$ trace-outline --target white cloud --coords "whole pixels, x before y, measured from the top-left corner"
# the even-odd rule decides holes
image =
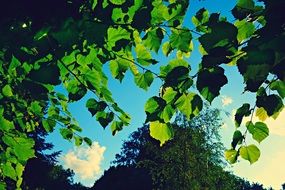
[[[222,96],[222,100],[221,98],[222,104],[224,106],[226,106],[232,103],[233,101],[233,99],[231,97],[227,96]]]
[[[87,180],[94,179],[99,176],[101,172],[101,168],[100,165],[104,158],[103,155],[106,149],[105,147],[101,146],[100,146],[98,142],[93,142],[92,146],[91,147],[81,146],[69,151],[69,152],[62,156],[63,166],[66,168],[72,169],[78,177],[82,180]]]

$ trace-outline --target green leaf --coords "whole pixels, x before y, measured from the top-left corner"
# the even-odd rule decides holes
[[[70,81],[69,81],[65,83],[66,88],[69,94],[68,95],[69,101],[77,101],[81,99],[87,92],[87,89],[82,85],[75,79]]]
[[[284,82],[280,80],[276,81],[275,81],[270,84],[270,89],[273,90],[277,90],[277,91],[281,98],[284,98],[285,96],[285,82]]]
[[[18,159],[19,160],[26,162],[29,159],[33,157],[34,157],[35,153],[34,146],[35,143],[33,139],[29,138],[17,137],[19,138],[15,138],[15,140],[17,143],[13,148],[14,152]]]
[[[57,85],[61,83],[59,76],[60,76],[60,71],[57,65],[55,64],[42,63],[42,64],[39,69],[35,70],[33,70],[29,73],[27,77],[34,81],[36,81],[44,84],[48,84]]]
[[[140,73],[135,76],[135,82],[137,86],[145,90],[149,89],[148,88],[152,83],[154,79],[154,78],[153,74],[149,71],[144,72],[146,73],[140,74]]]
[[[262,107],[258,108],[256,110],[256,117],[261,121],[265,121],[268,117],[266,110]]]
[[[102,101],[99,101],[99,102],[96,100],[92,98],[91,98],[87,100],[86,105],[86,106],[93,117],[98,111],[103,111],[107,106],[106,102]]]
[[[16,173],[15,169],[13,168],[11,162],[7,162],[1,167],[3,168],[3,172],[4,176],[6,176],[16,181],[17,176]]]
[[[129,63],[130,61],[120,58],[118,58],[114,60],[111,60],[109,66],[110,66],[110,70],[113,77],[117,79],[121,82],[125,75],[125,74],[129,67]]]
[[[237,40],[236,40],[238,32],[236,27],[230,23],[226,22],[218,22],[211,25],[211,32],[205,34],[198,38],[205,51],[208,52],[212,49],[218,47],[230,47],[237,48]]]
[[[145,112],[152,113],[156,111],[160,104],[159,105],[160,99],[159,97],[153,97],[149,99],[148,99],[145,105]]]
[[[36,101],[33,101],[30,106],[29,108],[35,115],[39,116],[43,115],[42,109],[42,105],[41,107],[40,102]]]
[[[248,90],[252,92],[257,92],[259,88],[266,79],[272,67],[272,63],[274,63],[274,55],[273,51],[269,50],[248,50],[245,56],[241,57],[237,62],[237,64],[239,71],[243,77],[246,84],[246,90]]]
[[[149,50],[146,49],[144,45],[140,44],[137,44],[135,50],[137,55],[137,59],[140,64],[144,66],[148,66],[149,65],[153,62],[151,54],[149,51]]]
[[[108,113],[101,111],[100,111],[96,113],[96,119],[101,125],[104,129],[109,125],[109,123],[113,121],[114,117],[114,113],[112,112],[108,112]]]
[[[167,87],[164,92],[163,94],[163,98],[166,102],[167,104],[171,103],[174,99],[176,97],[177,93],[178,92],[174,91],[172,87]]]
[[[155,122],[150,122],[150,136],[154,138],[155,139],[160,141],[160,146],[161,146],[167,141],[173,138],[174,134],[173,130],[170,124],[162,123],[161,123],[158,121],[153,121]]]
[[[165,56],[168,56],[172,50],[170,43],[168,41],[166,42],[162,45],[162,51]]]
[[[239,152],[242,158],[249,161],[250,163],[251,164],[252,164],[258,160],[260,156],[260,151],[256,146],[252,144],[253,145],[245,146],[240,147]]]
[[[82,144],[83,140],[83,138],[78,136],[76,136],[74,137],[75,141],[75,145],[78,146],[80,146]]]
[[[161,117],[165,123],[169,122],[173,116],[175,112],[175,111],[172,106],[173,105],[166,105],[163,110],[161,114]]]
[[[251,14],[254,8],[254,1],[252,0],[238,0],[235,7],[233,8],[232,13],[234,17],[240,20],[244,19],[245,18],[250,14]]]
[[[0,123],[1,129],[5,131],[10,131],[8,130],[14,129],[14,123],[10,121],[5,119],[3,115],[4,109],[1,109],[0,107]]]
[[[165,78],[165,86],[169,86],[174,87],[178,86],[178,84],[182,82],[188,78],[189,78],[189,69],[187,67],[181,66],[179,66],[174,68],[169,72],[168,72]]]
[[[179,67],[183,67],[188,68],[189,71],[190,69],[190,67],[187,61],[179,59],[175,59],[171,60],[166,66],[161,66],[160,69],[160,76],[164,78],[168,75],[168,73],[172,71],[174,68]],[[185,69],[184,73],[186,71]]]
[[[197,31],[200,32],[207,32],[207,27],[202,24],[204,24],[208,22],[209,18],[209,13],[207,9],[203,8],[198,11],[197,11],[196,15],[192,17],[192,21],[195,26]]]
[[[244,139],[244,137],[240,131],[238,130],[237,129],[234,133],[231,145],[233,149],[235,149],[237,145],[237,144],[241,144],[243,139]]]
[[[56,126],[56,121],[50,117],[48,117],[48,118],[42,121],[43,126],[46,132],[48,132],[48,133],[53,131],[55,126]]]
[[[113,137],[118,131],[122,130],[123,126],[123,122],[115,121],[113,121],[111,125],[111,129]]]
[[[5,85],[2,89],[2,94],[7,97],[9,97],[13,96],[12,88],[7,84],[8,85]]]
[[[283,107],[283,102],[281,98],[277,95],[276,94],[272,94],[268,96],[257,96],[256,104],[258,108],[263,107],[266,111],[268,116],[272,116],[277,113],[282,111],[280,110],[282,110],[284,106]]]
[[[161,28],[155,28],[157,29],[153,29],[149,30],[143,38],[143,44],[148,48],[151,50],[155,51],[157,54],[161,44],[161,42],[163,38],[163,33]]]
[[[82,132],[82,128],[75,124],[72,124],[68,125],[68,128],[74,130],[72,131]]]
[[[235,163],[236,163],[238,155],[238,152],[236,150],[230,149],[228,150],[226,150],[224,154],[225,157],[228,162],[232,164]]]
[[[98,92],[100,92],[100,85],[102,81],[100,80],[102,80],[101,76],[99,72],[95,70],[91,70],[87,71],[85,74],[84,72],[84,77],[85,79],[93,88],[94,89]]]
[[[234,25],[236,26],[238,30],[238,34],[237,36],[238,42],[242,42],[242,41],[247,39],[253,35],[255,31],[255,27],[253,23],[251,22],[246,21],[246,19],[244,19],[240,21],[236,21]]]
[[[119,43],[117,42],[126,40],[127,41],[131,39],[130,36],[130,32],[129,32],[125,29],[121,27],[115,28],[109,27],[107,31],[107,38],[106,42],[110,48],[115,48],[119,50],[121,48]]]
[[[4,182],[0,182],[0,190],[6,190],[6,184]]]
[[[266,124],[262,122],[256,122],[254,125],[252,122],[248,122],[246,125],[246,126],[248,130],[252,135],[253,139],[254,139],[258,142],[260,143],[262,141],[267,137],[269,136],[269,130]]]
[[[240,108],[237,109],[235,116],[235,126],[238,127],[239,127],[242,122],[243,117],[245,116],[249,116],[251,112],[250,107],[251,106],[247,103],[243,104]]]
[[[217,97],[220,93],[220,91],[221,87],[225,85],[228,81],[225,75],[224,74],[224,69],[220,67],[216,67],[214,68],[206,69],[202,70],[198,73],[197,82],[197,88],[202,96],[211,103],[215,97]]]
[[[119,118],[121,120],[124,125],[129,125],[131,120],[131,116],[130,118],[129,114],[125,113],[122,113]]]
[[[192,38],[191,32],[187,29],[186,28],[182,28],[180,29],[173,29],[170,38],[170,44],[173,49],[177,49],[183,52],[187,52],[191,51],[190,46],[190,45]]]
[[[64,139],[71,140],[73,136],[73,134],[72,130],[65,128],[61,128],[60,131],[60,133]]]
[[[22,175],[24,170],[24,166],[20,163],[17,163],[16,166],[16,171],[15,169],[16,173],[16,174],[18,177],[19,179]]]
[[[17,72],[16,70],[20,65],[21,67],[21,62],[14,56],[12,56],[12,59],[10,64],[8,68],[8,73],[13,76],[17,76]]]
[[[92,144],[92,140],[90,138],[86,137],[83,138],[83,139],[85,143],[89,146],[93,145]]]
[[[109,0],[112,4],[117,5],[121,5],[127,1],[125,0]]]
[[[193,93],[188,93],[190,94],[183,93],[177,100],[175,103],[175,105],[178,109],[180,111],[189,119],[197,115],[202,109],[202,101],[200,97],[197,94]]]
[[[166,101],[161,98],[155,96],[149,99],[148,99],[145,105],[145,110],[147,117],[146,121],[155,121],[163,118],[160,118],[161,114],[161,113],[166,105]]]

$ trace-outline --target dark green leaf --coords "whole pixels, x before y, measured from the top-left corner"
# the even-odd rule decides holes
[[[86,137],[83,138],[83,139],[85,143],[89,146],[93,145],[92,144],[92,140],[90,138]]]
[[[238,127],[239,127],[241,123],[244,116],[249,116],[251,112],[250,107],[251,106],[247,103],[243,104],[240,108],[238,108],[235,114],[235,126]]]
[[[108,126],[109,123],[113,121],[114,117],[114,113],[112,112],[108,112],[108,113],[101,111],[100,111],[96,113],[96,119],[101,125],[104,129]]]
[[[202,96],[211,103],[215,97],[217,97],[220,93],[220,91],[221,87],[225,85],[228,81],[225,75],[224,74],[224,69],[220,67],[216,67],[214,68],[201,70],[198,74],[197,83],[197,88]]]
[[[56,125],[56,121],[53,119],[49,117],[50,118],[46,118],[48,119],[42,121],[43,126],[46,132],[48,132],[48,133],[53,131],[53,130]]]
[[[92,98],[91,98],[87,100],[86,105],[86,106],[93,117],[98,111],[103,111],[107,106],[106,102],[102,101],[99,101],[99,102],[96,100]]]
[[[283,107],[283,102],[281,98],[278,95],[272,94],[268,96],[257,96],[257,98],[256,103],[257,107],[263,107],[266,111],[268,116],[272,116],[277,113],[281,111],[282,110],[284,106]]]
[[[34,81],[40,82],[40,83],[56,85],[60,84],[61,82],[59,78],[60,74],[59,68],[54,64],[43,63],[38,70],[33,70],[29,73],[27,77]]]
[[[61,128],[60,131],[61,134],[64,139],[71,140],[73,136],[73,134],[72,130],[65,128]]]
[[[122,130],[123,126],[123,122],[115,121],[113,121],[111,127],[112,135],[114,136],[118,131]]]
[[[237,145],[237,144],[241,144],[243,139],[244,139],[244,137],[240,131],[238,130],[237,129],[234,133],[231,145],[233,149],[235,149]]]
[[[236,27],[230,23],[226,22],[218,22],[211,26],[211,32],[205,34],[198,38],[205,51],[209,53],[210,49],[218,47],[228,47],[237,48],[237,37],[238,31]]]
[[[179,66],[174,68],[168,73],[167,74],[165,80],[165,86],[169,86],[174,87],[178,86],[178,84],[182,82],[188,78],[189,78],[189,69],[187,67],[181,66]]]
[[[269,50],[264,51],[260,50],[251,50],[246,52],[248,53],[240,59],[238,60],[237,64],[239,71],[243,76],[244,80],[246,84],[246,90],[248,90],[252,92],[256,92],[264,81],[265,81],[274,62],[274,55],[273,51]]]

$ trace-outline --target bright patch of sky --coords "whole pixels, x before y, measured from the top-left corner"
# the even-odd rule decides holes
[[[57,130],[46,139],[56,145],[54,151],[63,150],[63,156],[60,162],[67,167],[73,169],[76,175],[75,180],[81,182],[85,185],[90,186],[99,178],[103,170],[110,168],[110,162],[115,159],[115,154],[119,153],[123,141],[127,139],[129,135],[144,123],[145,118],[144,105],[148,98],[158,95],[159,89],[162,82],[157,78],[147,92],[135,86],[133,77],[129,71],[121,84],[112,78],[109,69],[109,65],[105,63],[104,70],[109,78],[109,86],[114,98],[123,109],[132,116],[130,126],[126,127],[114,136],[111,135],[111,130],[107,127],[105,131],[86,109],[85,104],[88,99],[94,97],[89,92],[83,99],[76,103],[70,104],[70,110],[83,129],[82,136],[88,136],[96,143],[89,149],[82,147],[76,149],[72,143],[62,139],[57,128]],[[283,163],[285,159],[285,142],[284,138],[285,134],[285,112],[284,109],[277,120],[269,119],[265,121],[269,127],[270,131],[270,136],[257,146],[261,149],[261,156],[258,162],[251,165],[246,161],[242,161],[231,167],[235,174],[253,181],[257,181],[267,186],[271,186],[275,189],[280,189],[281,184],[285,182],[285,165]],[[217,98],[213,101],[212,106],[221,109],[224,121],[224,125],[221,129],[222,140],[225,146],[229,149],[233,133],[236,130],[233,122],[233,116],[234,110],[238,109],[243,103],[247,102],[253,105],[255,101],[254,95],[247,92],[243,93],[244,89],[243,80],[236,67],[224,65],[225,73],[229,82],[220,92],[221,96]],[[191,15],[195,14],[198,9],[204,7],[211,12],[220,12],[222,16],[227,16],[229,21],[234,20],[230,15],[230,11],[236,2],[235,0],[206,0],[204,1],[191,1],[189,10],[186,16],[185,25],[192,28],[191,19]],[[151,69],[159,73],[159,66],[167,64],[169,60],[176,58],[175,53],[171,54],[167,59],[160,50],[158,54],[153,56],[160,62]],[[198,51],[194,51],[188,60],[191,65],[193,74],[195,73],[201,60],[201,56]],[[197,41],[194,44],[194,49],[198,49],[197,42],[198,35],[192,37]],[[87,162],[93,166],[87,169]],[[248,142],[257,144],[253,140]],[[249,135],[247,139],[252,139]],[[61,92],[65,91],[59,88]]]

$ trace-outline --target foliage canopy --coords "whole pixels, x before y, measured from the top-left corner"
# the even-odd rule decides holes
[[[268,136],[268,127],[262,122],[248,123],[246,132],[242,134],[238,129],[244,116],[253,115],[257,108],[259,118],[271,117],[276,118],[283,108],[285,74],[284,27],[285,22],[284,15],[285,5],[282,0],[262,0],[264,6],[251,0],[238,0],[232,11],[235,21],[230,22],[216,13],[211,14],[203,7],[191,18],[196,29],[189,29],[183,25],[185,14],[189,4],[188,0],[171,0],[167,1],[157,0],[89,0],[27,1],[9,0],[0,9],[0,130],[0,179],[0,189],[6,189],[2,179],[8,178],[17,181],[17,188],[21,186],[23,169],[28,159],[34,157],[34,140],[28,136],[38,127],[42,127],[48,132],[52,132],[56,125],[61,125],[60,132],[63,138],[74,141],[76,145],[91,144],[91,140],[78,134],[82,130],[68,110],[68,103],[80,100],[89,90],[95,97],[87,101],[86,107],[104,128],[110,125],[114,135],[130,122],[130,115],[124,112],[113,98],[108,86],[108,78],[103,70],[103,65],[108,64],[113,77],[121,82],[129,69],[134,77],[134,83],[146,91],[155,79],[163,81],[159,95],[150,98],[145,104],[146,122],[150,123],[150,134],[162,144],[173,137],[173,130],[169,124],[170,120],[175,113],[182,112],[189,119],[198,115],[205,100],[211,103],[220,93],[221,88],[228,82],[221,65],[232,65],[237,67],[244,80],[246,90],[256,95],[256,102],[252,107],[248,102],[238,109],[235,117],[237,130],[233,137],[232,148],[225,153],[227,159],[234,164],[239,156],[253,163],[258,159],[260,153],[256,145],[245,145],[246,134],[251,133],[254,139],[260,142]],[[183,59],[192,53],[194,35],[198,36],[199,48],[203,56],[199,69],[195,75],[190,76],[191,65]],[[161,49],[165,56],[176,53],[178,57],[160,68],[159,74],[150,70],[150,66],[159,63],[152,56]],[[54,91],[57,85],[63,86],[67,91],[67,95]],[[198,91],[192,90],[196,87]]]

